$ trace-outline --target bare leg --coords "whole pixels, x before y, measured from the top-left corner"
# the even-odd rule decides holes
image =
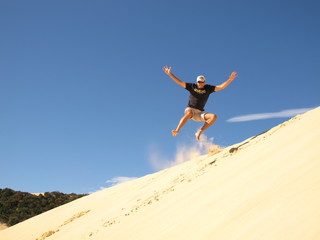
[[[199,139],[200,141],[200,137],[203,131],[204,131],[208,128],[217,120],[217,116],[216,114],[208,113],[206,114],[205,115],[205,122],[203,126],[199,129],[195,135],[198,141]]]
[[[183,117],[181,119],[176,129],[174,130],[172,130],[172,135],[175,136],[179,133],[180,129],[185,125],[188,120],[192,118],[193,114],[192,115],[192,111],[187,111]]]

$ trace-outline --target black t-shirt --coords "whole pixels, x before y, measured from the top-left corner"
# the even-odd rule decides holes
[[[215,86],[209,85],[207,84],[203,87],[205,88],[198,88],[197,84],[193,83],[186,83],[186,88],[184,88],[190,92],[188,107],[199,109],[199,110],[204,111],[204,107],[209,97],[209,95],[215,91]]]

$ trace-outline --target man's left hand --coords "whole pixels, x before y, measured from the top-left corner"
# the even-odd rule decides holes
[[[238,78],[237,72],[232,72],[232,74],[230,75],[229,79],[234,80],[237,76]]]

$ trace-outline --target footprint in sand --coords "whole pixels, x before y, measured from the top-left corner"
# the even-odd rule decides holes
[[[51,236],[60,231],[61,228],[66,225],[70,223],[83,216],[89,212],[90,212],[90,210],[86,210],[88,211],[85,211],[78,213],[74,215],[70,218],[67,220],[61,225],[56,229],[55,230],[51,230],[42,234],[41,237],[36,239],[37,240],[43,240]]]

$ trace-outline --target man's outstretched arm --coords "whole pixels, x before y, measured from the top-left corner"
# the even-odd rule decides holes
[[[174,82],[181,86],[181,87],[186,88],[186,83],[182,81],[175,76],[171,73],[171,67],[165,66],[164,68],[163,66],[163,71],[171,78],[175,81]]]
[[[228,80],[221,84],[217,86],[216,85],[215,91],[219,91],[224,89],[225,88],[237,77],[238,77],[237,73],[235,72],[233,72],[230,76]]]

